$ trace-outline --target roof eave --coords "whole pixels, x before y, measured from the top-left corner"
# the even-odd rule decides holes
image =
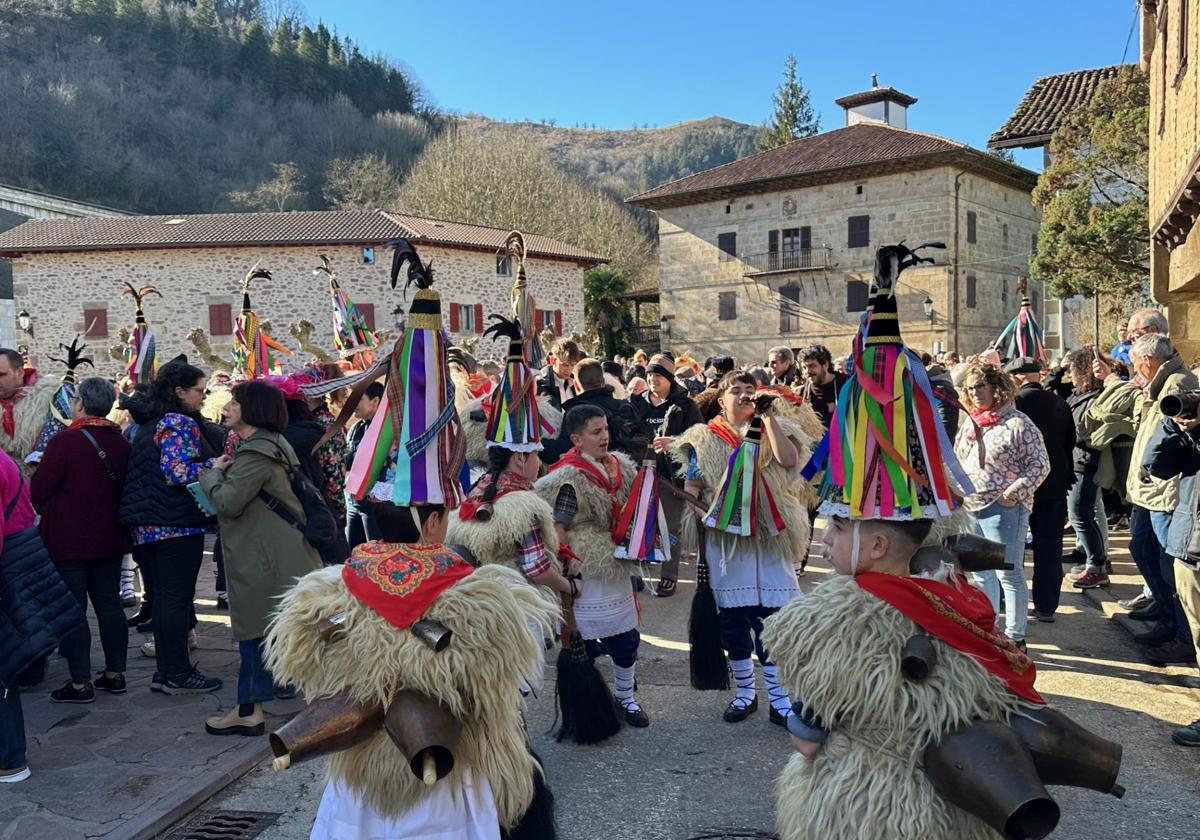
[[[635,196],[625,200],[628,203],[654,210],[693,205],[722,198],[731,198],[790,188],[802,188],[851,180],[857,177],[933,168],[943,165],[960,164],[967,168],[982,172],[1005,184],[1018,189],[1032,191],[1037,182],[1037,173],[999,159],[992,161],[985,153],[969,148],[962,148],[822,170],[794,175],[774,176],[730,185],[646,198]]]
[[[995,140],[989,140],[987,145],[989,149],[1020,148],[1038,148],[1048,145],[1053,135],[1051,132],[1028,135],[1018,135]]]
[[[246,248],[259,247],[270,248],[293,247],[384,246],[393,236],[375,238],[294,240],[282,241],[249,241],[158,243],[127,243],[86,246],[31,246],[18,249],[0,250],[0,259],[17,259],[27,254],[56,253],[78,253],[124,251],[174,250],[220,248]],[[527,256],[538,259],[569,262],[591,267],[598,264],[610,262],[608,258],[595,255],[572,255],[552,254],[531,250]],[[414,236],[409,239],[414,243],[474,252],[489,253],[495,249]]]

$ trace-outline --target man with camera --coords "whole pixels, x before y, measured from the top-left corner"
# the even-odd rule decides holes
[[[1134,370],[1146,383],[1134,409],[1137,427],[1126,491],[1132,504],[1130,551],[1138,568],[1154,596],[1157,622],[1149,630],[1134,635],[1147,649],[1147,659],[1151,664],[1160,665],[1195,662],[1196,650],[1189,637],[1187,621],[1176,594],[1174,559],[1168,552],[1171,536],[1173,520],[1177,515],[1181,518],[1175,529],[1176,535],[1190,517],[1190,496],[1181,499],[1181,492],[1189,493],[1194,479],[1181,477],[1174,468],[1168,477],[1158,477],[1147,468],[1147,461],[1156,454],[1150,443],[1162,432],[1163,413],[1159,400],[1173,393],[1198,389],[1197,377],[1190,372],[1166,335],[1150,332],[1139,337],[1129,349]]]

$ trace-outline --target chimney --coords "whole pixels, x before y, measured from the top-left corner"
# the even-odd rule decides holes
[[[834,101],[845,110],[845,125],[849,126],[859,123],[871,123],[884,124],[903,129],[907,127],[907,108],[917,102],[916,98],[888,86],[880,87],[876,73],[872,73],[870,89],[840,98]]]

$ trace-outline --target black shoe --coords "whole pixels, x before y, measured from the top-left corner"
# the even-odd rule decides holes
[[[93,682],[93,686],[98,690],[105,691],[111,694],[122,694],[126,693],[127,689],[126,681],[124,675],[119,673],[114,678],[109,678],[105,676],[105,672],[101,671],[99,677]]]
[[[787,716],[779,712],[772,706],[769,708],[769,722],[776,725],[786,728],[787,726]]]
[[[122,597],[122,608],[132,608],[138,605],[138,600],[136,595],[130,594],[130,595]]]
[[[1144,593],[1140,593],[1132,598],[1118,601],[1118,605],[1124,609],[1134,611],[1154,603],[1153,597],[1147,597]]]
[[[228,611],[229,609],[229,603],[227,594],[223,592],[219,592],[216,596],[216,609]]]
[[[1036,621],[1043,623],[1055,623],[1055,614],[1052,612],[1048,613],[1038,612],[1036,614]]]
[[[173,695],[207,693],[220,689],[223,683],[219,678],[208,677],[199,672],[198,668],[193,666],[192,670],[176,678],[167,678],[163,680],[161,690],[164,694]]]
[[[723,714],[723,721],[733,723],[744,721],[751,714],[757,710],[758,706],[757,697],[754,697],[748,705],[742,705],[743,701],[736,698],[729,703]]]
[[[1175,633],[1174,629],[1160,623],[1154,625],[1147,631],[1133,634],[1135,641],[1147,647],[1155,647],[1167,643],[1175,637]]]
[[[151,620],[151,615],[149,611],[145,609],[146,604],[143,600],[142,609],[127,619],[127,627],[138,627],[140,632],[147,632],[141,630],[140,625],[145,624],[149,624]]]
[[[1126,616],[1127,618],[1135,621],[1152,622],[1159,622],[1161,615],[1160,610],[1156,604],[1152,603],[1145,607],[1131,611]]]
[[[143,633],[151,633],[153,630],[152,621],[145,621],[147,622],[140,623],[136,625],[136,631]]]
[[[1147,660],[1153,665],[1160,667],[1173,664],[1187,665],[1196,663],[1196,650],[1194,644],[1186,640],[1175,639],[1162,645],[1152,648],[1146,652]]]
[[[50,693],[51,702],[56,703],[87,704],[95,702],[95,693],[91,685],[85,683],[82,688],[75,688],[71,680],[67,680],[63,687],[55,690]]]
[[[1027,653],[1027,642],[1023,639],[1021,640],[1016,640],[1014,643],[1019,650],[1024,653]]]
[[[623,707],[621,708],[625,722],[631,727],[640,728],[648,727],[650,722],[646,713],[639,707],[634,709]]]
[[[150,690],[154,692],[163,693],[163,685],[164,679],[162,674],[157,671],[153,673],[150,684]]]
[[[677,586],[677,581],[673,579],[663,578],[658,583],[652,593],[655,597],[670,597],[675,594]]]
[[[1187,725],[1174,730],[1172,734],[1172,740],[1176,745],[1195,747],[1200,747],[1200,718]]]
[[[298,694],[298,690],[293,686],[274,686],[273,695],[275,699],[283,701],[295,699]]]

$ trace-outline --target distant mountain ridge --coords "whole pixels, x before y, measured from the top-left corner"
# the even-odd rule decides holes
[[[557,163],[569,170],[585,177],[620,200],[660,184],[744,157],[755,152],[761,126],[745,124],[718,116],[683,122],[659,128],[607,129],[575,128],[531,122],[503,122],[476,116],[454,118],[452,125],[459,131],[514,137],[539,146]]]

